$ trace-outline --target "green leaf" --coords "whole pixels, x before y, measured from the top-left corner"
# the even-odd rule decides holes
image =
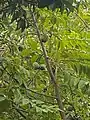
[[[5,100],[6,98],[6,96],[2,94],[0,94],[0,102]]]
[[[0,114],[2,114],[4,112],[8,112],[10,107],[10,101],[9,101],[6,99],[2,101],[0,101]]]
[[[22,105],[26,105],[30,103],[29,99],[23,98],[22,101]]]

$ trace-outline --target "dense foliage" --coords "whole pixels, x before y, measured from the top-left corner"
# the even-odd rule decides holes
[[[89,120],[90,112],[90,6],[88,2],[86,3],[82,2],[79,7],[79,1],[69,0],[64,0],[62,4],[61,3],[62,0],[55,0],[52,8],[52,2],[41,5],[42,1],[38,2],[33,0],[33,2],[28,0],[24,1],[25,0],[1,0],[0,9],[1,16],[0,23],[0,84],[0,120],[25,120],[23,119],[30,120],[60,120],[61,118],[59,112],[60,110],[57,104],[57,97],[55,91],[55,87],[51,78],[48,71],[43,52],[42,48],[40,44],[37,28],[35,27],[35,23],[32,12],[34,13],[40,34],[40,39],[46,49],[48,59],[54,75],[56,79],[56,83],[58,86],[59,92],[61,96],[62,102],[64,106],[64,111],[66,116],[66,120]],[[61,9],[61,14],[59,9],[59,8]]]

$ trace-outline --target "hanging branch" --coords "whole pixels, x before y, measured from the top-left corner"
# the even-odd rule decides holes
[[[43,43],[41,39],[40,31],[39,30],[35,16],[33,11],[30,9],[30,10],[34,24],[37,34],[40,44],[42,49],[46,64],[48,72],[54,86],[55,90],[56,98],[58,106],[60,110],[60,115],[62,119],[62,120],[66,120],[64,109],[62,102],[61,97],[58,86],[56,82],[56,80],[54,74],[53,74],[51,66],[48,58],[46,50]]]

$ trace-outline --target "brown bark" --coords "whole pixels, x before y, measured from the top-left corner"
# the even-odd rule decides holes
[[[43,43],[41,39],[40,32],[38,28],[38,27],[34,13],[31,11],[32,16],[35,27],[39,41],[40,41],[40,43],[43,53],[45,60],[48,72],[53,84],[55,89],[55,93],[58,106],[60,110],[60,115],[62,119],[62,120],[66,120],[66,118],[63,105],[62,102],[61,97],[58,86],[56,82],[56,80],[55,75],[54,75],[51,67],[50,64],[49,60],[47,56],[47,52],[46,51]]]

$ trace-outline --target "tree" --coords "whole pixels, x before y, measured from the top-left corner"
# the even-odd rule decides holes
[[[1,107],[1,111],[2,115],[2,119],[33,119],[50,119],[60,119],[58,112],[59,111],[63,120],[65,119],[67,113],[67,119],[89,119],[89,105],[86,106],[81,105],[89,103],[89,99],[85,100],[88,96],[89,92],[89,67],[87,63],[88,59],[88,54],[85,56],[86,52],[89,52],[89,47],[86,41],[81,41],[81,38],[86,38],[83,36],[90,33],[86,31],[87,23],[76,13],[70,14],[77,19],[73,21],[73,17],[72,19],[71,16],[67,17],[65,13],[67,11],[60,10],[64,12],[62,17],[58,9],[53,12],[53,11],[46,9],[39,9],[35,7],[36,2],[24,2],[14,1],[7,3],[10,6],[5,6],[5,2],[2,6],[2,15],[3,20],[1,20],[1,32],[2,30],[1,39],[2,39],[1,44],[5,50],[2,49],[1,53],[2,55],[0,60],[1,66],[0,70],[1,78],[1,103],[2,105],[6,103],[5,107]],[[87,116],[82,110],[78,111],[84,106],[87,111]],[[59,110],[56,105],[56,99],[59,107]],[[10,110],[13,110],[12,114],[9,115]],[[64,109],[62,105],[62,101],[65,107]],[[78,106],[78,102],[82,103]],[[37,116],[33,116],[33,114],[37,114]],[[72,27],[74,22],[76,24]],[[80,27],[78,23],[83,26]],[[82,6],[80,10],[83,10]],[[50,76],[51,80],[48,80]],[[81,87],[83,83],[84,87]],[[85,32],[82,30],[84,28]],[[44,62],[43,55],[45,59]],[[46,65],[44,64],[46,60]],[[81,80],[83,78],[86,80]],[[10,7],[13,5],[13,8]],[[74,78],[75,84],[73,81]],[[14,115],[17,113],[17,116]],[[3,8],[4,4],[5,8]],[[73,23],[69,22],[72,21]],[[39,41],[38,43],[37,38]],[[6,18],[3,17],[6,16]],[[65,114],[64,113],[65,108]]]

